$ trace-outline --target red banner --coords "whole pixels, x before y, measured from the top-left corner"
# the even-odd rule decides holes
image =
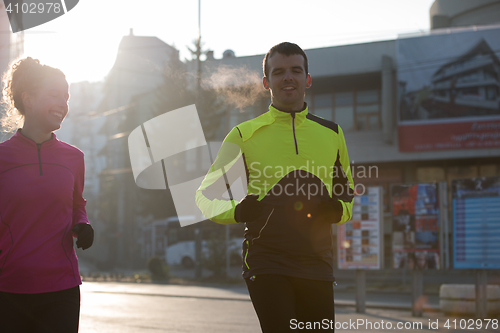
[[[400,124],[398,128],[399,142],[399,151],[403,152],[426,151],[464,149],[493,148],[500,148],[500,120],[479,121],[472,121],[451,123],[417,124]]]

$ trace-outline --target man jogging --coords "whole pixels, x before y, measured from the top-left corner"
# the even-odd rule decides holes
[[[203,214],[215,222],[223,224],[246,223],[245,236],[243,247],[243,275],[263,332],[268,333],[288,332],[301,325],[322,328],[319,323],[333,323],[334,315],[333,284],[335,280],[333,272],[332,223],[346,223],[352,216],[354,186],[349,165],[349,158],[342,130],[337,124],[309,113],[305,99],[305,90],[311,86],[307,56],[298,45],[285,42],[272,47],[265,56],[263,64],[263,85],[271,94],[271,104],[268,112],[234,127],[227,136],[212,167],[196,194],[197,203]],[[245,166],[248,194],[242,201],[225,200],[219,195],[213,195],[221,190],[220,181],[228,185],[236,178],[231,173],[240,155]]]

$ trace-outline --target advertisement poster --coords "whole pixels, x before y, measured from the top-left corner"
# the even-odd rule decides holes
[[[439,214],[437,190],[437,184],[414,184],[412,185],[393,185],[391,189],[392,197],[393,242],[392,246],[393,250],[394,268],[423,269],[439,269]]]
[[[483,177],[481,178],[476,178],[457,180],[452,181],[453,215],[453,229],[454,239],[453,243],[454,255],[454,268],[473,269],[500,269],[500,177]]]
[[[484,27],[479,29],[453,29],[446,32],[438,32],[427,36],[398,39],[396,43],[398,70],[398,122],[399,150],[403,152],[482,148],[500,148],[500,63],[498,50],[500,50],[500,28]]]
[[[341,269],[381,269],[381,263],[383,255],[382,237],[383,233],[382,225],[383,221],[382,216],[382,204],[383,200],[381,187],[368,187],[365,195],[359,196],[355,196],[353,208],[353,217],[351,221],[347,223],[339,225],[337,231],[338,243],[338,267]]]

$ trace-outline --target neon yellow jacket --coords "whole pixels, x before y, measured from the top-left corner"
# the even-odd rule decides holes
[[[337,124],[309,113],[307,107],[302,112],[283,112],[270,106],[269,111],[260,116],[234,127],[226,137],[215,161],[196,194],[197,205],[205,216],[215,222],[223,224],[237,223],[234,217],[237,200],[223,199],[220,194],[241,175],[231,173],[242,159],[246,172],[245,176],[249,194],[258,194],[260,201],[266,204],[269,209],[256,221],[246,223],[245,241],[243,245],[244,267],[244,277],[260,274],[281,274],[321,280],[333,280],[333,267],[331,223],[346,223],[352,216],[354,186],[351,173],[348,154],[342,129]],[[340,221],[333,221],[318,213],[319,202],[329,197],[337,197],[342,205],[343,211]]]

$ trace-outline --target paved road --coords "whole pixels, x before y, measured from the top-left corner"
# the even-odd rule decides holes
[[[241,286],[229,288],[146,284],[85,282],[82,286],[82,300],[80,332],[84,333],[91,332],[105,333],[109,332],[132,333],[155,332],[234,333],[260,333],[259,324],[246,290]],[[384,308],[368,308],[367,313],[362,315],[355,313],[353,307],[340,305],[349,302],[353,295],[338,293],[336,299],[339,305],[336,309],[337,324],[345,327],[335,331],[384,332],[419,332],[423,330],[437,332],[500,332],[500,328],[495,329],[491,326],[487,329],[478,330],[477,325],[465,330],[455,330],[453,319],[456,319],[457,328],[460,328],[460,323],[470,325],[471,321],[465,322],[466,318],[448,318],[439,312],[425,312],[423,318],[412,318],[409,310],[396,310]],[[417,329],[405,329],[396,325],[417,325],[416,322],[423,323]],[[443,327],[448,319],[450,319],[451,328]],[[437,322],[438,329],[433,329]],[[430,322],[433,326],[429,327]]]
[[[247,295],[235,291],[201,287],[115,283],[97,283],[85,282],[82,286],[82,299],[80,333],[95,332],[103,333],[112,332],[129,333],[152,332],[197,332],[216,333],[233,332],[249,333],[259,332],[259,326],[258,321]]]

